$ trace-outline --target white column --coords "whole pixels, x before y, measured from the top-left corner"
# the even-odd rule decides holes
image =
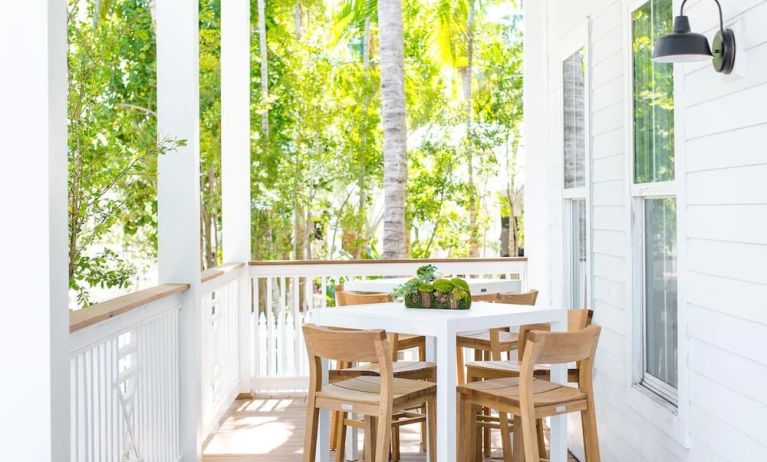
[[[5,165],[0,176],[0,208],[3,218],[0,227],[4,266],[0,271],[0,291],[3,295],[3,320],[0,324],[0,370],[4,371],[0,385],[0,445],[3,461],[60,461],[69,459],[69,389],[67,279],[67,158],[66,109],[67,80],[66,71],[66,0],[4,2],[0,40],[0,60],[4,65],[0,77],[0,153]]]
[[[192,286],[185,296],[180,319],[180,443],[184,462],[199,461],[201,457],[201,344],[202,320],[200,290],[201,259],[200,254],[199,113],[198,0],[156,0],[158,131],[159,139],[185,140],[185,146],[161,156],[158,163],[159,251],[159,278],[161,283],[188,283]]]
[[[221,65],[222,181],[223,256],[224,262],[249,261],[251,256],[250,185],[250,15],[249,0],[223,0],[221,7]]]
[[[249,261],[251,256],[250,172],[250,0],[223,0],[221,6],[221,59],[222,185],[223,254],[225,263]],[[241,273],[239,285],[239,373],[242,392],[250,392],[250,371],[251,353],[249,332],[251,318],[250,307],[250,281],[246,267]]]
[[[540,289],[539,305],[545,305],[549,303],[548,224],[549,211],[547,205],[548,199],[547,158],[547,123],[545,110],[547,105],[547,2],[543,0],[523,1],[525,23],[523,101],[525,112],[524,130],[525,148],[524,171],[525,182],[524,195],[525,227],[525,254],[528,258],[528,266],[526,286],[530,289]]]

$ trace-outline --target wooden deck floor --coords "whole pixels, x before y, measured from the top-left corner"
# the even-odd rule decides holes
[[[209,438],[204,449],[204,462],[300,462],[303,449],[305,407],[303,398],[287,397],[270,399],[239,400],[234,403],[218,432]],[[417,426],[403,427],[401,436],[402,462],[418,462],[425,461],[425,455],[418,451],[420,436]],[[500,448],[500,442],[496,441],[493,447]],[[501,457],[499,452],[493,457]]]

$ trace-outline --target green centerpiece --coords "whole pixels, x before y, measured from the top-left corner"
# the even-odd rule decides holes
[[[411,279],[404,284],[394,289],[392,295],[394,299],[402,299],[408,308],[457,309],[469,309],[471,305],[471,297],[468,283],[462,278],[453,278],[439,277],[436,266],[427,265],[418,268],[415,278]]]

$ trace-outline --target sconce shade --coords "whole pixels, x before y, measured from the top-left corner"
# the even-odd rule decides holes
[[[686,16],[677,16],[674,21],[674,29],[672,33],[657,38],[653,53],[653,60],[657,62],[666,63],[678,63],[710,60],[713,56],[707,39],[703,34],[691,32],[688,17]]]

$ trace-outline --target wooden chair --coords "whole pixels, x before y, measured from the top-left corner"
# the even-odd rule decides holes
[[[457,353],[458,383],[462,385],[466,381],[464,364],[465,360],[463,352],[463,348],[470,348],[475,350],[475,361],[485,360],[500,360],[502,352],[509,352],[517,347],[518,334],[510,332],[508,329],[492,329],[472,334],[459,335],[457,339]],[[529,292],[521,294],[496,294],[495,299],[498,303],[503,303],[525,305],[534,305],[537,299],[538,293],[536,289]],[[497,335],[497,347],[495,352],[491,340],[494,340]]]
[[[389,334],[389,343],[393,356],[393,377],[436,382],[436,364],[425,360],[425,337],[401,334]],[[424,406],[420,413],[408,412],[403,412],[396,415],[393,421],[392,456],[393,460],[399,460],[400,451],[399,438],[399,431],[401,426],[417,423],[421,423],[421,449],[425,451],[427,438],[426,417],[426,410]],[[348,418],[340,412],[332,412],[331,417],[330,448],[336,451],[336,458],[337,462],[343,462],[345,455],[346,426],[361,427],[362,423],[357,420]],[[344,291],[343,286],[336,286],[337,306],[344,306],[391,302],[391,295],[384,293],[361,294]],[[362,376],[377,376],[381,373],[376,364],[365,364],[354,366],[350,363],[340,362],[336,369],[330,371],[330,382]],[[397,353],[415,347],[419,348],[419,361],[397,361]]]
[[[369,462],[389,462],[392,414],[426,405],[429,424],[428,444],[429,448],[429,462],[436,462],[436,420],[435,416],[436,384],[426,381],[394,378],[391,354],[386,334],[383,330],[359,331],[325,328],[306,323],[303,330],[309,360],[310,383],[307,407],[306,430],[303,462],[314,462],[316,457],[319,409],[364,415],[365,460]],[[377,363],[380,372],[379,376],[361,376],[322,385],[321,359],[332,359],[345,362],[362,362]],[[355,348],[348,348],[351,343]]]
[[[518,359],[511,359],[507,361],[475,361],[467,364],[467,383],[483,380],[518,377],[521,369],[521,361],[524,355],[524,350],[518,350]],[[506,415],[494,416],[483,414],[477,420],[483,435],[483,452],[488,456],[490,452],[490,442],[489,433],[491,429],[499,429],[501,433],[501,438],[505,461],[511,460],[511,451],[509,447],[512,429]],[[577,332],[591,325],[593,315],[593,311],[589,309],[570,309],[568,313],[568,332]],[[528,334],[533,330],[547,331],[551,329],[549,324],[532,324],[520,326],[518,344],[525,345]],[[534,371],[535,377],[548,380],[550,376],[550,367],[544,364],[536,367]],[[577,366],[568,370],[568,382],[578,384],[580,371]],[[539,449],[542,453],[545,449],[543,434],[543,422],[538,422],[537,428]]]
[[[337,306],[346,306],[379,303],[387,303],[392,301],[391,295],[387,293],[355,293],[345,291],[343,285],[339,285],[335,286]],[[426,342],[424,336],[406,335],[399,335],[398,351],[403,351],[418,347],[418,355],[419,361],[426,361]]]
[[[472,301],[475,302],[483,301],[488,302],[494,302],[497,300],[498,294],[496,293],[487,293],[485,294],[475,294],[471,295]]]
[[[581,412],[586,458],[587,462],[600,462],[592,377],[593,362],[601,329],[596,324],[576,332],[559,333],[534,330],[527,335],[519,377],[503,378],[476,382],[458,386],[459,426],[459,441],[466,441],[465,450],[461,460],[468,461],[478,460],[477,429],[477,418],[480,406],[496,409],[500,415],[510,414],[514,415],[514,460],[520,460],[523,454],[525,462],[538,462],[542,454],[537,441],[536,421],[542,418],[572,412]],[[579,365],[578,387],[573,387],[554,383],[534,377],[537,364],[559,364],[575,362]]]

